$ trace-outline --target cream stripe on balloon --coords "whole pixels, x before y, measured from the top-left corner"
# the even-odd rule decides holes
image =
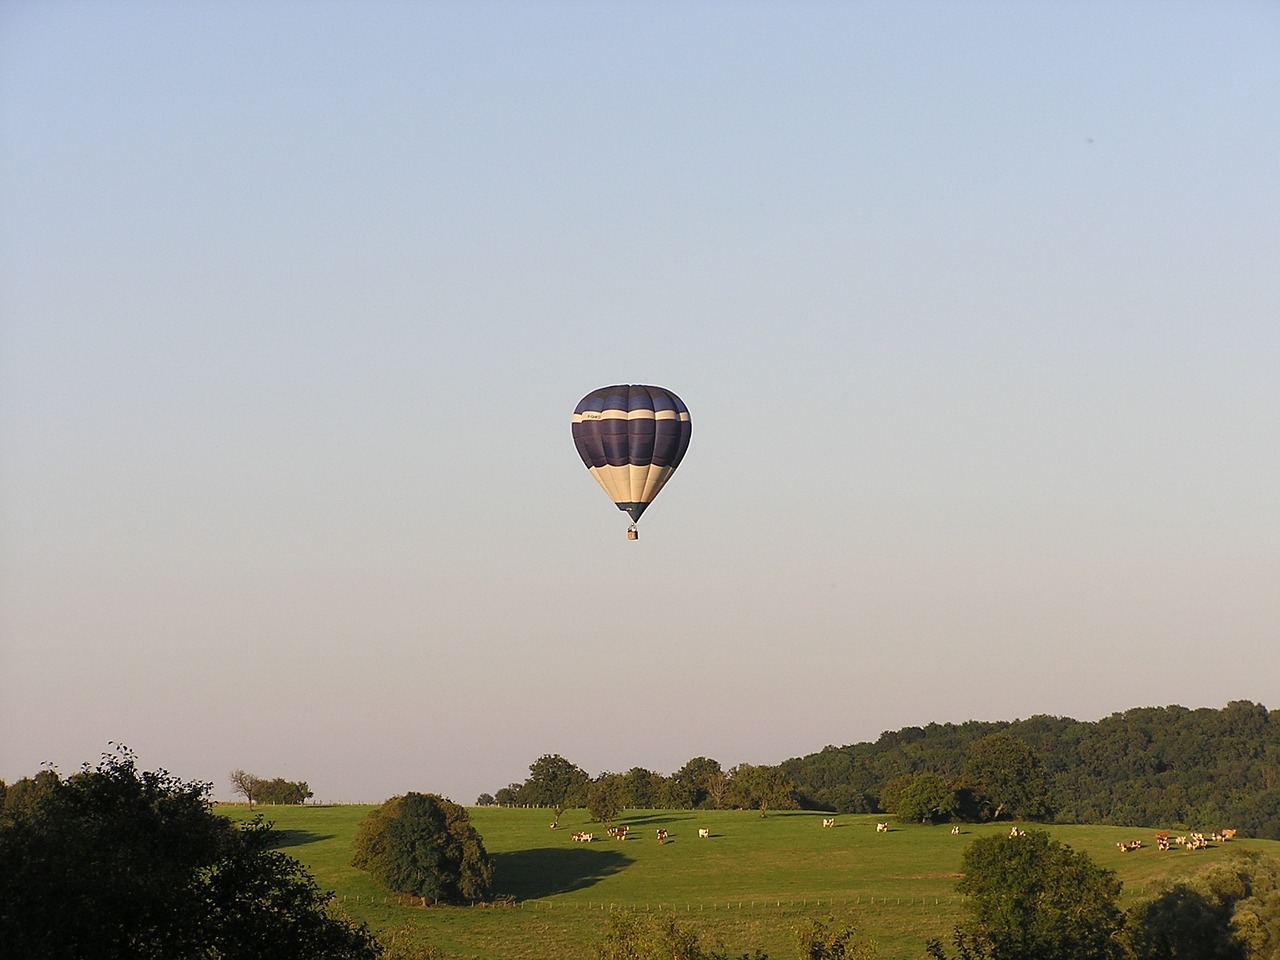
[[[656,411],[641,409],[632,411],[614,410],[607,410],[599,412],[590,411],[585,413],[573,415],[572,422],[576,424],[584,421],[605,420],[639,420],[643,419],[664,420],[678,420],[686,423],[690,418],[688,412],[679,412],[672,410]]]

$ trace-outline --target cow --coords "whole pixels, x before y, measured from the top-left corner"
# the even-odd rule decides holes
[[[698,833],[699,838],[709,838],[710,833],[708,828],[699,828]]]
[[[886,822],[877,822],[876,827],[877,832],[887,833],[889,829],[889,824]]]
[[[960,824],[954,824],[951,829],[951,835],[959,835],[961,831],[960,830]]]
[[[824,818],[821,825],[825,828],[830,827],[834,827],[835,823],[835,818]]]

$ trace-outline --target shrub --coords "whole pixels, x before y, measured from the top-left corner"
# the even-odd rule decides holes
[[[368,871],[375,880],[392,891],[416,896],[436,902],[478,902],[491,896],[492,862],[464,808],[436,795],[410,792],[390,799],[366,817],[357,830],[353,865]]]

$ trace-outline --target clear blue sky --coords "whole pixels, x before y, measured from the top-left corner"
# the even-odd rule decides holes
[[[111,740],[226,797],[230,769],[309,781],[319,800],[379,800],[407,790],[437,790],[463,802],[522,778],[538,755],[558,752],[593,774],[640,765],[669,774],[693,756],[767,764],[911,724],[1056,714],[1091,720],[1135,705],[1280,703],[1280,5],[1273,2],[415,3],[9,2],[0,22],[0,779],[95,761]],[[575,455],[568,420],[582,394],[618,381],[663,384],[687,401],[695,427],[686,461],[643,520],[638,543]]]

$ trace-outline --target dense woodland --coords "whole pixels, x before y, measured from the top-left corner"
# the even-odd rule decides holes
[[[1252,836],[1280,839],[1280,721],[1259,704],[1235,700],[1221,709],[1189,709],[1179,706],[1134,708],[1091,723],[1044,715],[1016,721],[928,725],[884,733],[876,742],[834,747],[780,765],[795,785],[801,805],[851,811],[877,809],[886,786],[899,776],[929,773],[962,780],[973,745],[994,734],[1007,733],[1029,746],[1047,775],[1052,819],[1061,822],[1202,827],[1234,826]]]
[[[698,756],[669,777],[640,768],[593,778],[558,756],[545,756],[531,766],[529,777],[479,801],[549,806],[587,806],[607,820],[619,809],[653,807],[797,807],[844,812],[884,812],[917,819],[1022,819],[1212,830],[1230,826],[1249,836],[1280,840],[1280,723],[1263,705],[1235,700],[1221,709],[1172,707],[1134,708],[1094,722],[1040,715],[1023,720],[930,725],[885,732],[877,741],[832,747],[770,767],[742,765],[724,771],[716,760]]]

